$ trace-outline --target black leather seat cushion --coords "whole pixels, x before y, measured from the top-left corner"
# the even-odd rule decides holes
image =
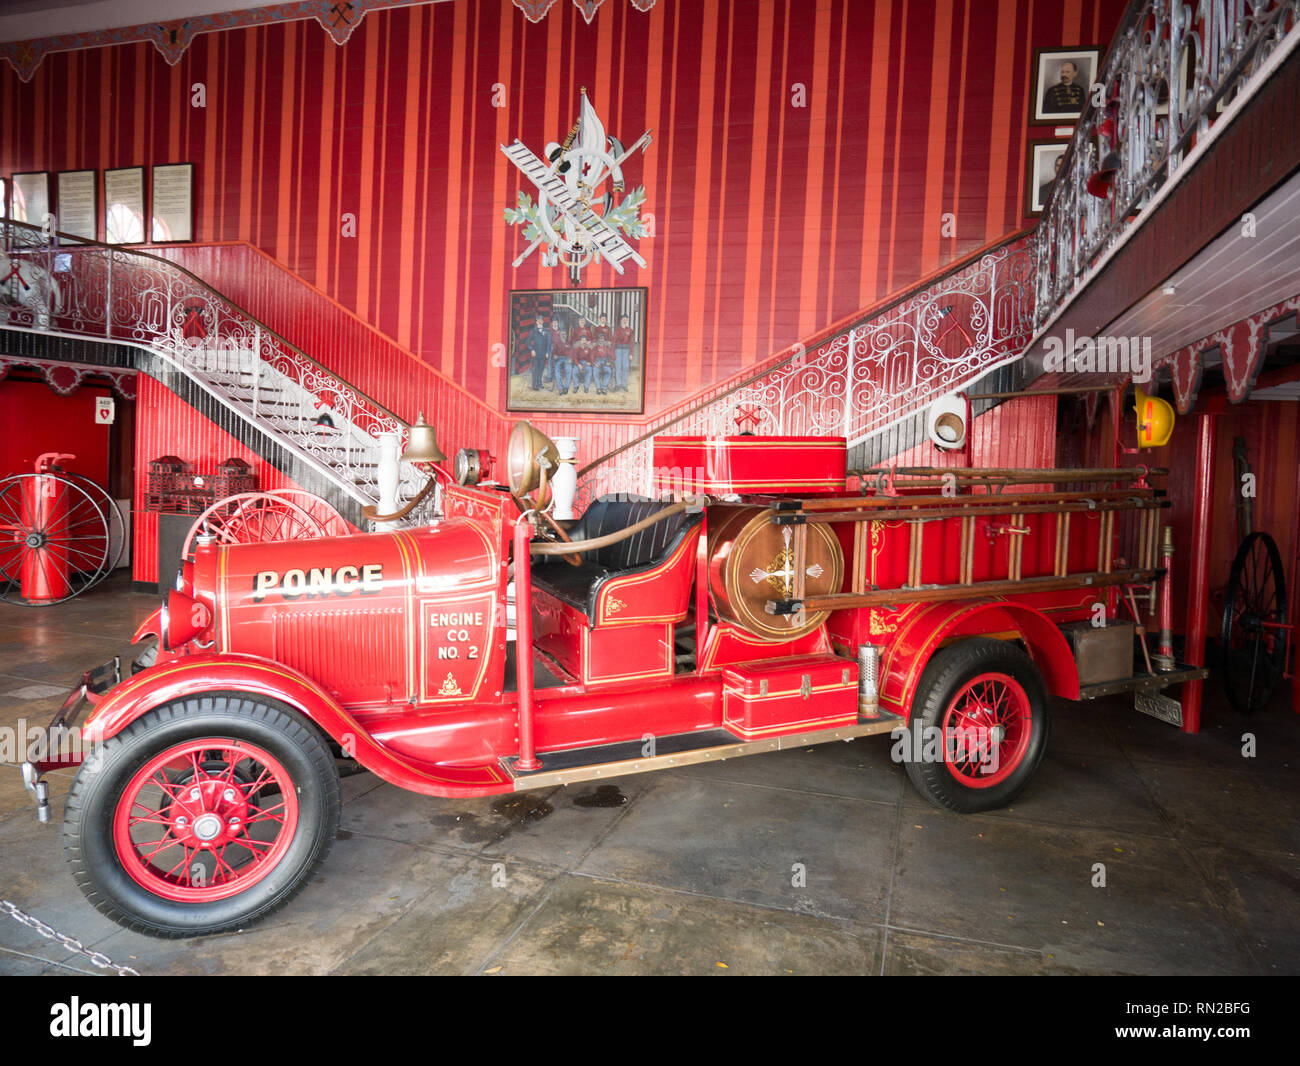
[[[595,616],[595,604],[601,586],[608,580],[652,569],[669,556],[702,521],[703,511],[692,514],[683,512],[651,525],[623,541],[584,553],[582,566],[574,567],[558,557],[539,557],[533,564],[533,583],[571,606],[586,613],[590,622]],[[670,504],[637,497],[618,495],[597,498],[577,524],[567,531],[573,541],[592,539],[621,530],[670,506]]]

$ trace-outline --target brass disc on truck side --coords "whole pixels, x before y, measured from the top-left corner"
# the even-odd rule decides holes
[[[824,622],[830,612],[826,610],[785,615],[767,613],[768,601],[790,599],[793,594],[796,526],[773,524],[771,512],[756,506],[714,506],[709,509],[708,545],[710,585],[719,617],[742,627],[749,633],[770,640],[786,640],[809,634]],[[804,566],[805,596],[840,592],[843,575],[843,554],[837,538],[827,525],[810,524],[803,526],[807,539]]]

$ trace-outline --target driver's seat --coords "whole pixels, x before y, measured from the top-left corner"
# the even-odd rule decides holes
[[[680,513],[654,524],[627,539],[583,554],[583,564],[576,568],[557,557],[539,557],[533,564],[533,584],[583,613],[590,628],[611,624],[625,625],[648,620],[682,620],[686,613],[693,555],[703,517],[703,512]],[[598,497],[568,534],[573,541],[592,539],[622,530],[667,508],[669,504],[623,495]]]
[[[537,557],[532,565],[535,643],[586,683],[624,678],[623,666],[653,654],[653,671],[636,676],[672,676],[672,625],[688,617],[696,551],[703,522],[703,512],[675,514],[619,542],[584,553],[582,566],[574,567],[558,557]],[[568,534],[573,541],[592,539],[625,529],[671,505],[641,497],[617,495],[596,499]]]

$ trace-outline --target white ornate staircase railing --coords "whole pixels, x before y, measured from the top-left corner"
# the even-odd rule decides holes
[[[312,467],[342,494],[360,504],[378,503],[379,436],[392,433],[404,442],[408,427],[400,418],[343,380],[184,268],[149,253],[86,241],[15,222],[0,220],[4,238],[0,261],[0,326],[130,345],[150,351],[191,379],[227,408]],[[415,493],[422,477],[404,466],[403,493]]]
[[[1300,34],[1300,0],[1136,0],[1126,12],[1092,87],[1038,224],[1035,328],[1047,323],[1064,303],[1088,282],[1091,269],[1126,233],[1146,221],[1142,210],[1151,205],[1162,189],[1178,179],[1180,167],[1223,110],[1284,43],[1290,49]],[[1112,181],[1095,185],[1101,196],[1088,192],[1088,180],[1104,172]]]
[[[653,435],[733,435],[748,430],[769,435],[844,435],[851,446],[883,432],[924,410],[930,403],[1019,358],[1032,335],[1035,250],[1032,235],[1020,234],[964,259],[945,272],[847,325],[840,325],[778,357],[768,368],[718,384],[705,399],[670,409],[654,419],[645,434],[581,470],[579,498],[582,503],[608,493],[655,494],[651,455]]]

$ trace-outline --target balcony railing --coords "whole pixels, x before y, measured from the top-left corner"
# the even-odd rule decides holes
[[[148,349],[180,369],[237,414],[252,421],[303,458],[359,504],[378,502],[377,451],[379,435],[392,433],[404,441],[408,426],[400,419],[182,267],[149,253],[80,239],[17,222],[0,220],[6,278],[0,285],[0,326],[126,344]],[[406,470],[415,483],[422,479]]]
[[[1036,234],[1037,262],[1036,328],[1048,322],[1071,296],[1088,283],[1090,272],[1129,230],[1144,224],[1144,209],[1154,203],[1162,189],[1179,179],[1181,167],[1229,105],[1285,41],[1290,48],[1300,30],[1300,0],[1193,0],[1139,0],[1130,6],[1104,59],[1048,197]],[[1088,180],[1100,174],[1110,179],[1093,185],[1101,195],[1088,191]]]

